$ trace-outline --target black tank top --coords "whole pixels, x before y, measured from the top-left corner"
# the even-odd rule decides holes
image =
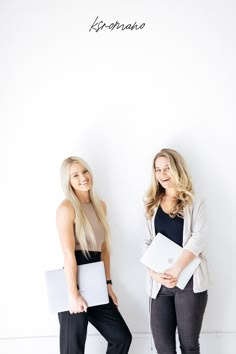
[[[162,210],[161,206],[159,206],[155,216],[154,225],[155,223],[155,230],[156,234],[159,232],[163,234],[165,236],[179,245],[182,246],[183,240],[183,229],[184,219],[178,216],[176,216],[173,218]]]

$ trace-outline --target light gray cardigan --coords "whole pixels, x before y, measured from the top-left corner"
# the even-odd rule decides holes
[[[192,205],[185,208],[184,211],[183,243],[183,247],[201,258],[201,262],[193,276],[193,291],[196,293],[204,291],[208,289],[209,283],[209,278],[207,262],[204,252],[206,247],[207,236],[206,217],[205,205],[204,200],[201,199],[195,195]],[[155,298],[160,290],[161,284],[156,281],[153,281],[148,272],[147,287],[147,292],[150,297]],[[145,241],[145,248],[149,246],[155,236],[155,228],[154,221],[155,217],[158,207],[157,207],[151,220],[147,220],[147,224],[149,232],[148,236]]]

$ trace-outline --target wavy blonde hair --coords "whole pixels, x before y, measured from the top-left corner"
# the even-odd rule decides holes
[[[144,198],[144,202],[146,213],[147,219],[151,219],[154,213],[154,210],[161,200],[165,193],[165,190],[156,179],[155,170],[155,165],[156,159],[160,157],[164,157],[168,159],[170,169],[172,174],[174,178],[175,186],[177,193],[177,200],[176,204],[170,212],[169,215],[174,218],[177,215],[183,217],[183,211],[185,206],[192,204],[193,196],[193,188],[191,178],[187,171],[186,164],[184,160],[180,154],[174,150],[165,148],[158,152],[155,156],[153,160],[152,167],[152,180],[151,185],[146,193]]]
[[[96,242],[94,232],[90,223],[81,206],[81,204],[72,187],[70,183],[70,168],[74,163],[78,163],[85,167],[91,175],[92,183],[91,188],[89,192],[90,199],[98,218],[102,225],[104,229],[105,235],[105,241],[107,249],[110,250],[110,232],[109,227],[105,213],[101,205],[100,199],[94,189],[93,177],[92,172],[89,166],[83,159],[76,156],[71,156],[64,160],[61,166],[61,182],[64,193],[67,199],[69,200],[73,207],[75,212],[75,236],[79,243],[82,251],[85,256],[89,256],[88,241],[85,235],[89,235],[90,241],[93,249],[89,251],[95,250]]]

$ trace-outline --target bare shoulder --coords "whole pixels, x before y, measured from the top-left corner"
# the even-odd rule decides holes
[[[106,215],[106,213],[107,210],[105,202],[101,200],[100,199],[100,203],[103,210]]]
[[[63,216],[69,218],[73,218],[73,220],[75,216],[75,212],[73,207],[69,200],[65,199],[66,200],[63,200],[61,204],[58,206],[57,211],[57,216],[59,217]]]

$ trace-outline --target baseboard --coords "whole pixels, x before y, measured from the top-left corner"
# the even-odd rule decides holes
[[[0,338],[0,354],[59,354],[58,337],[54,336],[47,337],[43,337],[7,338]],[[236,332],[205,332],[201,334],[201,354],[235,354],[236,340]],[[151,336],[147,333],[134,333],[132,343],[129,354],[154,354],[155,350],[151,351]],[[106,343],[100,335],[94,334],[89,334],[86,345],[86,354],[104,354],[106,350]]]

